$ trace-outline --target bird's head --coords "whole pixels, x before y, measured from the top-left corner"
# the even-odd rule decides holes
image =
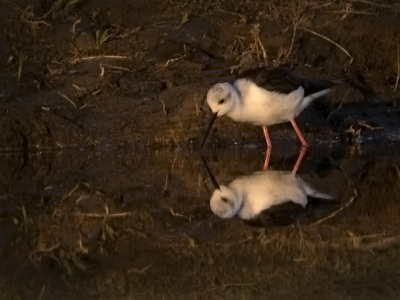
[[[207,101],[213,113],[217,113],[218,111],[218,116],[221,116],[229,112],[234,104],[232,96],[233,92],[233,87],[228,83],[218,83],[211,87],[207,95]]]
[[[238,211],[241,205],[240,201],[240,197],[234,193],[234,192],[231,188],[221,185],[220,188],[215,190],[211,198],[210,203],[210,207],[213,213],[219,217],[225,219],[232,218]]]

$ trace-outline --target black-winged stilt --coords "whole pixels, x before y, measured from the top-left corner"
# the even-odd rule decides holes
[[[303,180],[300,176],[296,175],[296,171],[305,153],[303,148],[292,172],[286,171],[259,171],[247,176],[243,176],[234,180],[226,186],[218,184],[207,164],[203,157],[203,162],[212,181],[215,189],[210,201],[210,206],[213,213],[223,219],[229,219],[236,215],[241,219],[250,225],[271,227],[288,225],[296,221],[313,213],[318,209],[325,211],[327,208],[331,208],[335,203],[332,196],[328,194],[319,192]],[[267,162],[263,170],[267,169]]]
[[[212,117],[201,144],[202,147],[216,118],[220,116],[225,115],[236,121],[249,123],[262,126],[268,148],[272,147],[267,128],[267,126],[290,121],[294,128],[303,146],[308,146],[294,119],[315,99],[324,95],[331,91],[330,87],[342,82],[341,80],[333,81],[311,80],[298,77],[288,70],[283,68],[270,68],[262,67],[245,71],[239,75],[237,79],[232,85],[228,83],[219,83],[212,86],[207,95],[207,101],[213,113]]]

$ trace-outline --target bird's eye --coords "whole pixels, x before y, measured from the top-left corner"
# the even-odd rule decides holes
[[[222,99],[218,101],[218,104],[223,104],[225,101],[225,99]]]
[[[228,202],[227,198],[223,197],[221,199],[222,201],[227,203]]]

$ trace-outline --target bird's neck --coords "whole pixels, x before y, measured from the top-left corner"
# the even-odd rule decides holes
[[[230,88],[231,98],[235,101],[232,101],[236,104],[241,104],[243,101],[242,96],[240,91],[234,83]]]
[[[227,115],[231,118],[235,120],[236,118],[235,116],[239,113],[240,115],[241,108],[243,104],[243,101],[242,96],[240,92],[235,85],[232,85],[230,88],[230,98],[231,100],[229,106],[229,110],[227,111]]]
[[[234,200],[235,198],[234,210],[233,208],[234,213],[233,215],[240,213],[246,202],[246,197],[243,190],[239,189],[234,188],[236,187],[231,187],[232,192],[235,194]]]

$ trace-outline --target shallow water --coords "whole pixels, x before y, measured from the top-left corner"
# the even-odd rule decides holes
[[[395,298],[400,292],[399,252],[400,234],[400,162],[399,145],[389,144],[381,147],[356,145],[343,147],[308,148],[296,175],[318,191],[335,196],[336,206],[316,216],[299,219],[284,227],[262,228],[249,226],[238,218],[220,219],[210,211],[209,201],[214,189],[199,153],[179,152],[158,152],[106,149],[93,150],[45,151],[30,153],[0,153],[0,238],[1,242],[0,293],[4,299],[38,297],[44,286],[47,297],[68,297],[72,299],[105,298],[126,299],[156,297],[174,298],[178,295],[190,298],[259,298],[296,299],[300,296],[345,299]],[[240,148],[219,152],[201,152],[219,184],[226,185],[239,177],[248,176],[264,168],[265,150]],[[292,171],[299,157],[300,149],[277,149],[273,148],[267,172]]]

